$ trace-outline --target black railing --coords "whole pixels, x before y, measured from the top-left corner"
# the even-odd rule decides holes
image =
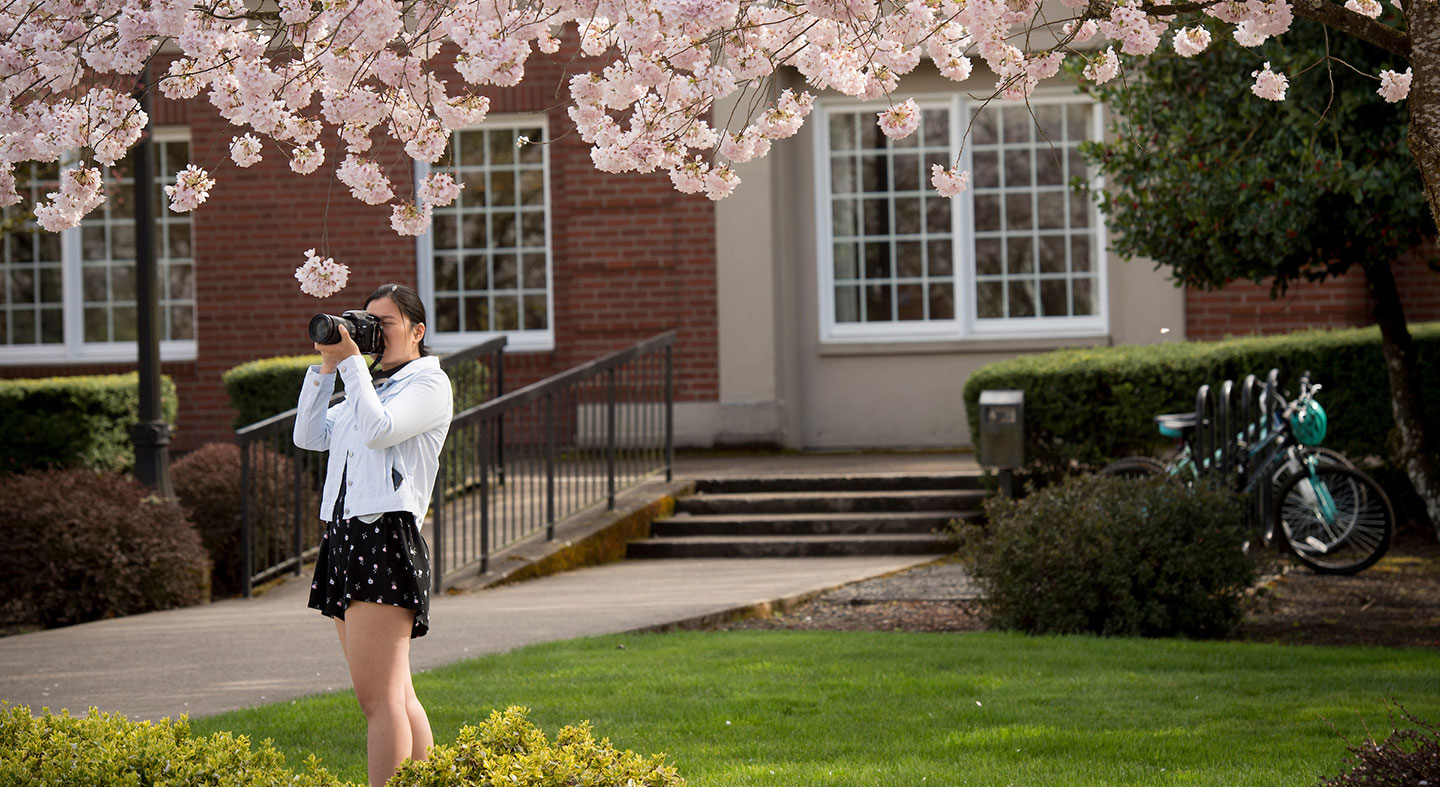
[[[662,468],[668,481],[673,476],[673,352],[674,330],[468,409],[454,418],[440,462],[432,504],[430,542],[435,589],[460,570],[476,566],[484,574],[495,551],[542,532],[552,540],[556,523],[604,500],[613,509],[616,493]]]
[[[235,431],[241,458],[241,529],[242,593],[249,598],[255,583],[262,582],[291,570],[298,576],[305,561],[316,556],[323,527],[318,515],[328,453],[300,450],[293,446],[293,431],[297,412],[293,409]],[[441,365],[450,377],[454,394],[454,410],[458,413],[504,393],[503,360],[506,337],[499,337],[442,358]],[[343,399],[343,392],[332,397],[331,405]]]

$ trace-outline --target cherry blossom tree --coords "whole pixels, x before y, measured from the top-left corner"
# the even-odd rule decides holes
[[[454,130],[483,122],[490,104],[483,91],[520,84],[533,53],[556,54],[566,36],[603,67],[576,72],[568,83],[569,115],[600,171],[667,173],[676,190],[722,199],[740,184],[732,165],[766,155],[774,141],[796,134],[814,105],[813,92],[773,91],[777,70],[793,69],[810,89],[888,102],[875,121],[893,139],[914,133],[919,110],[898,93],[902,77],[928,58],[950,80],[966,80],[978,56],[997,77],[995,96],[1025,98],[1068,57],[1083,59],[1085,78],[1103,83],[1168,40],[1179,54],[1193,54],[1207,47],[1211,33],[1197,26],[1173,28],[1178,12],[1202,12],[1247,47],[1285,32],[1298,14],[1392,52],[1397,66],[1373,75],[1379,94],[1397,102],[1413,92],[1411,142],[1433,210],[1440,194],[1440,4],[1406,4],[1404,30],[1380,23],[1378,0],[1134,0],[804,0],[158,0],[13,0],[0,10],[0,204],[16,204],[15,164],[64,160],[59,190],[32,207],[38,223],[50,231],[72,227],[106,198],[99,168],[123,157],[149,122],[131,92],[137,75],[157,59],[157,90],[179,100],[204,94],[236,132],[229,151],[237,168],[280,154],[299,175],[315,174],[325,163],[357,200],[391,206],[391,226],[402,235],[424,233],[433,208],[455,198],[454,183],[428,182],[413,194],[391,182],[370,152],[377,139],[392,141],[417,161],[436,162]],[[164,189],[174,211],[198,208],[224,175],[191,165]],[[343,267],[320,250],[296,271],[304,290],[323,297],[344,284]],[[1256,97],[1282,101],[1288,77],[1258,61],[1250,72]],[[967,173],[935,165],[931,183],[951,197],[967,187]],[[755,96],[749,116],[719,118],[717,101]],[[343,148],[325,150],[321,132],[336,134]],[[1102,50],[1085,42],[1098,34],[1109,40]]]

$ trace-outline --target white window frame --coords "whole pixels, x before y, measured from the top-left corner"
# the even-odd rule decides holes
[[[546,143],[539,143],[544,183],[546,296],[547,326],[545,330],[435,332],[427,334],[426,341],[431,348],[441,354],[459,351],[499,336],[507,336],[506,352],[533,352],[552,351],[555,346],[555,285],[553,265],[553,222],[550,153],[550,134],[548,116],[542,115],[491,115],[480,125],[461,129],[467,131],[543,127]],[[435,318],[434,241],[433,227],[416,238],[417,289],[433,324]],[[416,161],[415,176],[417,186],[433,169],[428,162]]]
[[[58,344],[42,345],[0,345],[0,366],[112,363],[138,363],[138,349],[135,341],[84,342],[83,262],[81,258],[81,227],[77,226],[60,232],[61,243],[64,341]],[[198,343],[196,339],[164,340],[158,342],[161,362],[194,361],[198,356]],[[163,126],[152,129],[152,140],[159,142],[192,141],[190,130],[187,126]],[[194,225],[192,220],[191,260],[198,272],[198,264],[195,260]],[[155,204],[153,210],[164,210],[163,204]],[[62,159],[62,169],[70,162]],[[164,325],[164,316],[160,315],[160,324]],[[199,324],[197,303],[196,328]]]
[[[879,104],[839,100],[820,102],[821,123],[816,124],[814,152],[819,339],[822,344],[842,344],[860,342],[891,342],[1094,337],[1109,334],[1107,248],[1106,228],[1097,206],[1088,204],[1092,235],[1096,314],[1079,317],[1025,317],[981,320],[977,317],[974,214],[971,189],[951,200],[955,318],[943,320],[842,323],[836,321],[829,127],[831,114],[845,113],[873,114],[883,107]],[[986,103],[958,94],[913,96],[922,110],[944,108],[950,111],[950,149],[958,150],[966,130],[970,111]],[[1103,139],[1103,121],[1098,104],[1074,91],[1038,90],[1030,99],[1030,105],[1059,103],[1086,104],[1094,107],[1090,123],[1091,139]],[[971,146],[967,144],[961,157],[960,168],[971,171]],[[990,103],[1008,106],[1026,102],[994,99]],[[1100,189],[1102,181],[1092,174],[1091,189]],[[927,172],[924,188],[930,188]]]

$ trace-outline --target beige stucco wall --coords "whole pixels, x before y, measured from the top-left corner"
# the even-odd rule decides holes
[[[1151,343],[1184,339],[1184,295],[1147,261],[1128,262],[1106,254],[1108,332],[1087,337],[883,342],[821,343],[815,225],[814,123],[808,123],[796,137],[777,142],[765,159],[736,167],[743,181],[735,195],[717,204],[720,402],[692,413],[695,428],[679,430],[700,444],[708,430],[712,443],[772,443],[794,448],[962,447],[971,445],[961,392],[967,377],[982,365],[1016,355],[1076,345]],[[981,74],[959,87],[924,66],[903,84],[900,94],[990,93],[994,77]]]

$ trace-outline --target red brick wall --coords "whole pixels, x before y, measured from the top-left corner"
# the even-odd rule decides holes
[[[1373,324],[1373,305],[1362,271],[1354,270],[1344,276],[1319,283],[1302,282],[1291,286],[1285,296],[1272,301],[1268,285],[1257,285],[1248,281],[1236,282],[1218,291],[1186,290],[1187,338],[1198,340],[1214,340],[1229,335],[1284,333],[1298,329],[1349,327]],[[1413,322],[1440,320],[1440,275],[1426,267],[1427,255],[1436,253],[1433,247],[1417,250],[1397,261],[1393,267],[1407,320]]]
[[[388,280],[416,284],[415,241],[389,229],[389,206],[367,206],[348,196],[348,188],[327,176],[343,148],[332,136],[322,139],[328,155],[325,167],[308,177],[293,174],[283,153],[267,144],[264,161],[248,169],[236,169],[227,157],[230,138],[239,132],[219,117],[203,96],[187,102],[155,101],[156,123],[190,126],[194,163],[211,171],[219,180],[206,203],[194,214],[198,360],[164,365],[177,384],[181,407],[174,449],[184,451],[210,441],[232,440],[232,412],[219,378],[225,370],[260,357],[311,352],[304,328],[312,313],[357,308],[372,287]],[[506,383],[511,389],[674,327],[679,333],[674,353],[677,400],[714,400],[718,395],[713,206],[705,197],[676,194],[663,174],[613,175],[597,172],[563,108],[556,105],[556,87],[576,69],[564,50],[549,64],[533,60],[523,86],[491,93],[492,114],[541,111],[549,115],[553,266],[555,351],[509,356]],[[313,246],[351,267],[351,285],[338,295],[321,301],[301,293],[292,273]],[[134,365],[56,365],[0,368],[0,376],[17,377],[122,372]],[[403,197],[411,169],[394,142],[375,150]]]

